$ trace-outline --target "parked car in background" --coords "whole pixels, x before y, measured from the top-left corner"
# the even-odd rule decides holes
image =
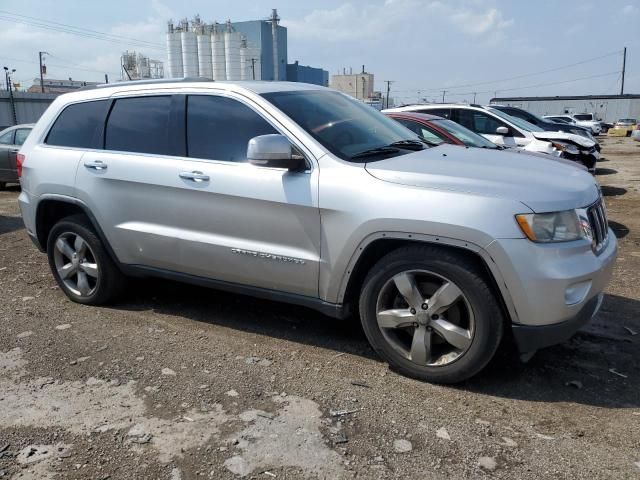
[[[501,111],[513,117],[519,118],[539,127],[543,130],[548,131],[561,131],[578,135],[588,138],[596,143],[597,150],[600,151],[600,145],[594,137],[591,129],[587,127],[583,127],[576,124],[575,121],[571,124],[567,122],[556,122],[550,119],[541,117],[523,109],[515,107],[498,105],[491,105],[491,108]]]
[[[602,131],[602,125],[600,121],[596,119],[595,115],[588,113],[584,113],[582,114],[565,114],[544,116],[545,119],[556,121],[561,121],[561,119],[566,119],[566,121],[572,122],[576,125],[585,127],[590,129],[594,135],[599,135]]]
[[[609,132],[613,132],[611,136],[631,136],[632,131],[636,129],[638,125],[637,119],[631,118],[624,118],[619,120],[614,124],[613,129]]]
[[[479,134],[496,144],[507,147],[519,147],[529,151],[548,154],[574,161],[583,165],[591,171],[595,171],[595,165],[600,156],[594,141],[584,137],[570,133],[546,131],[519,118],[513,117],[490,106],[485,107],[478,105],[456,104],[427,104],[423,105],[410,105],[382,111],[388,113],[415,112],[432,114],[450,119]]]
[[[410,112],[404,112],[400,113],[386,113],[386,115],[392,118],[411,130],[430,144],[437,145],[444,143],[480,148],[491,149],[497,150],[502,148],[480,135],[450,120],[433,115]]]
[[[367,340],[391,367],[407,375],[429,381],[451,383],[465,380],[482,370],[494,356],[504,335],[514,338],[524,358],[539,348],[564,341],[597,313],[614,266],[618,242],[608,227],[600,189],[589,173],[541,158],[534,169],[527,155],[446,145],[430,148],[411,131],[351,97],[321,86],[284,82],[220,82],[186,81],[116,83],[59,96],[42,116],[18,155],[24,187],[18,201],[28,234],[46,255],[58,286],[72,301],[93,306],[113,301],[122,290],[126,275],[158,276],[311,307],[340,319],[358,311]]]
[[[640,124],[636,126],[636,127],[631,133],[631,137],[633,140],[640,141]]]
[[[34,126],[33,124],[23,124],[10,127],[4,130],[0,131],[0,190],[4,189],[7,183],[19,183],[19,176],[17,171],[16,158],[18,150],[23,144]]]

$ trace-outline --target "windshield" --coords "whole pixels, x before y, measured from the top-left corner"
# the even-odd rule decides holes
[[[497,109],[493,108],[488,108],[491,112],[509,122],[515,125],[519,128],[526,131],[533,132],[538,132],[543,130],[541,128],[517,117],[511,116]]]
[[[576,114],[575,113],[574,118],[581,121],[588,121],[593,120],[593,118],[592,114]]]
[[[288,116],[328,150],[343,160],[357,160],[360,153],[380,148],[379,156],[402,155],[416,149],[406,149],[398,145],[388,149],[383,148],[407,140],[426,146],[417,135],[395,121],[385,116],[370,106],[337,92],[329,90],[306,90],[302,91],[275,92],[261,95]],[[372,156],[368,156],[367,161],[376,159]]]
[[[634,124],[636,123],[636,119],[621,119],[620,118],[619,123],[627,123]]]
[[[445,130],[459,140],[463,142],[466,146],[482,148],[498,149],[499,147],[484,137],[466,128],[459,124],[447,119],[440,120],[431,120],[435,125]]]

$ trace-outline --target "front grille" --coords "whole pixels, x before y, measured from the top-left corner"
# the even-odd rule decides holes
[[[599,252],[606,244],[608,236],[608,225],[605,208],[601,197],[596,203],[592,205],[587,209],[587,213],[593,237],[593,246],[595,251]]]

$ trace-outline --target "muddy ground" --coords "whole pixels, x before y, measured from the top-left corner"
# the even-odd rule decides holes
[[[502,356],[483,373],[458,387],[435,386],[395,375],[371,351],[357,322],[338,322],[305,309],[157,280],[133,282],[126,299],[111,308],[92,308],[71,303],[55,285],[44,256],[35,251],[23,228],[16,202],[17,188],[0,194],[0,478],[32,479],[67,478],[75,479],[308,478],[329,479],[444,478],[565,479],[583,478],[640,479],[640,333],[640,295],[640,143],[625,139],[603,139],[604,159],[597,173],[620,244],[620,256],[602,310],[593,323],[567,343],[540,352],[526,365]]]

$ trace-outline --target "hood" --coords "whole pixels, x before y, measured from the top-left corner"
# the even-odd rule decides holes
[[[555,132],[549,131],[535,131],[531,132],[535,138],[542,140],[548,140],[569,141],[580,146],[584,148],[590,148],[595,146],[595,142],[585,137],[574,134],[569,133],[556,131]]]
[[[554,160],[523,154],[444,144],[440,146],[365,164],[365,168],[374,177],[382,181],[423,188],[464,192],[479,195],[503,198],[521,202],[535,212],[548,212],[583,207],[594,203],[600,194],[594,178],[582,169]]]

